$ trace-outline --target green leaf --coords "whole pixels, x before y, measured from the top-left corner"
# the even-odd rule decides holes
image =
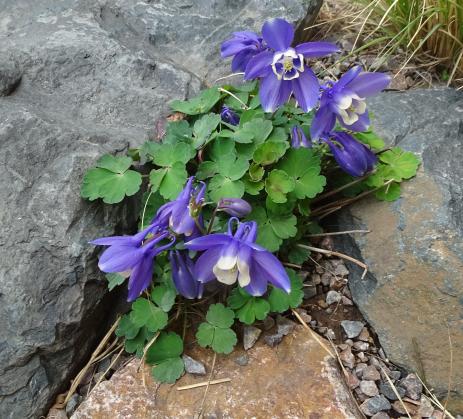
[[[264,188],[264,183],[263,181],[259,181],[255,182],[250,179],[249,175],[245,175],[242,179],[242,181],[244,184],[245,188],[245,192],[251,195],[258,195],[260,191]]]
[[[169,312],[175,303],[176,295],[176,291],[172,288],[165,285],[161,285],[153,288],[151,296],[152,301],[158,305],[164,312]]]
[[[398,147],[392,149],[380,154],[379,158],[382,162],[387,164],[389,167],[388,179],[393,179],[399,183],[402,179],[408,179],[416,175],[417,170],[420,163],[419,159],[411,152],[407,152]]]
[[[216,174],[210,181],[208,186],[209,188],[209,193],[211,198],[214,202],[218,202],[222,198],[241,198],[244,193],[244,185],[242,181],[238,180],[234,181],[229,178],[219,174]]]
[[[292,246],[288,254],[288,259],[290,263],[301,265],[307,260],[310,255],[310,251],[308,249],[302,248],[298,246]]]
[[[133,162],[130,157],[117,157],[109,155],[104,155],[97,161],[97,167],[87,171],[83,179],[81,190],[81,196],[90,200],[94,200],[101,197],[105,203],[112,204],[121,202],[125,196],[131,196],[138,192],[140,188],[142,180],[141,174],[133,170],[127,170]]]
[[[131,320],[130,315],[126,314],[122,316],[118,326],[115,332],[116,336],[120,336],[118,337],[125,336],[127,340],[128,339],[132,339],[136,337],[140,331],[140,327],[135,325]]]
[[[390,184],[385,186],[377,191],[375,195],[376,195],[377,199],[384,201],[394,201],[398,199],[400,197],[401,193],[401,189],[400,184],[396,183],[392,183]]]
[[[305,148],[290,149],[278,166],[279,169],[283,170],[295,180],[294,194],[298,199],[311,198],[315,197],[318,193],[322,192],[326,183],[326,178],[320,175],[320,160],[318,156],[314,155],[312,149]]]
[[[220,94],[217,88],[215,87],[203,91],[196,97],[186,101],[175,100],[170,103],[171,108],[176,111],[184,113],[188,115],[196,115],[206,113],[218,102],[220,98]]]
[[[212,134],[220,123],[221,119],[220,115],[212,113],[203,116],[194,123],[193,132],[194,137],[193,144],[196,149],[201,147],[208,142]]]
[[[302,290],[303,284],[301,280],[293,270],[287,269],[291,284],[291,290],[289,294],[283,290],[279,288],[273,287],[272,291],[270,292],[268,300],[270,304],[270,311],[275,312],[281,313],[291,308],[297,308],[302,302],[304,294]]]
[[[105,275],[105,276],[108,282],[108,287],[109,291],[112,291],[115,287],[120,285],[124,283],[126,279],[125,277],[118,273],[109,273]]]
[[[196,337],[199,345],[203,347],[211,347],[215,352],[227,354],[232,352],[234,347],[237,342],[237,338],[235,333],[232,329],[228,328],[220,328],[213,325],[209,323],[201,323],[196,334]]]
[[[188,175],[184,163],[180,162],[175,162],[172,166],[159,169],[153,169],[150,173],[150,183],[152,186],[152,190],[157,191],[158,189],[160,193],[165,199],[170,200],[175,199],[182,190]]]
[[[153,378],[162,383],[167,383],[172,384],[183,375],[185,368],[183,359],[179,357],[167,359],[161,362],[152,369],[152,374]]]
[[[171,144],[151,143],[153,144],[148,152],[148,156],[152,156],[151,157],[154,163],[158,166],[164,167],[168,167],[172,166],[175,162],[181,162],[185,164],[195,156],[195,150],[191,145],[184,142],[179,142],[175,144]]]
[[[265,188],[269,196],[274,202],[279,203],[283,203],[287,201],[286,194],[294,190],[295,186],[295,182],[293,178],[286,173],[286,172],[282,170],[274,169],[270,173],[265,181]]]
[[[256,182],[260,181],[263,177],[265,173],[265,171],[263,167],[254,163],[252,163],[249,168],[249,177],[251,181]]]
[[[288,142],[279,142],[267,141],[258,147],[254,153],[253,158],[254,162],[261,165],[269,165],[274,163],[282,157],[289,146]]]
[[[242,323],[250,325],[254,323],[256,319],[261,320],[265,319],[270,310],[270,305],[265,299],[258,297],[253,297],[240,288],[233,288],[232,294],[228,297],[227,302],[230,307],[235,310],[236,316]]]
[[[183,353],[183,340],[179,335],[174,332],[162,332],[159,336],[157,340],[153,343],[147,351],[146,356],[146,361],[150,364],[157,364],[167,359],[175,358],[179,356]]]
[[[164,144],[168,143],[175,144],[182,141],[187,143],[191,142],[192,130],[189,124],[186,120],[181,120],[179,121],[173,121],[168,123],[166,129],[166,135],[162,142]]]
[[[273,128],[271,121],[260,119],[253,119],[243,124],[243,126],[236,131],[234,139],[236,143],[237,150],[239,155],[248,159],[252,158],[253,154],[257,147],[265,141],[271,132]]]
[[[384,142],[378,135],[371,131],[368,131],[364,132],[355,133],[354,136],[357,139],[361,142],[368,145],[373,149],[376,150],[380,150],[384,148],[385,147],[385,143]]]
[[[168,316],[161,308],[157,307],[145,298],[138,298],[132,305],[132,311],[130,314],[130,319],[134,325],[139,327],[146,326],[150,331],[155,332],[159,330],[164,328],[167,324],[168,320]]]
[[[129,353],[136,353],[136,357],[141,357],[143,354],[145,343],[153,337],[154,333],[150,332],[144,327],[140,329],[140,330],[136,337],[132,339],[127,339],[126,337],[125,344],[125,351]]]
[[[236,99],[235,97],[229,96],[225,99],[224,104],[229,107],[235,110],[241,110],[243,107],[242,102],[246,105],[249,99],[249,93],[245,91],[243,91],[241,92],[234,93],[235,96],[239,98],[241,102]]]
[[[232,309],[225,307],[223,304],[219,303],[210,305],[206,316],[206,320],[211,324],[218,327],[223,328],[227,328],[232,326],[234,322],[234,313]]]

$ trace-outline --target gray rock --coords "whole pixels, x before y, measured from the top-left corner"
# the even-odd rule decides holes
[[[248,365],[249,361],[249,356],[246,354],[244,354],[235,358],[235,363],[241,366],[245,366]]]
[[[275,325],[275,321],[273,317],[269,316],[268,316],[264,319],[263,324],[264,330],[269,330]]]
[[[326,296],[326,303],[329,305],[337,303],[341,302],[342,296],[339,292],[333,290],[329,290]]]
[[[371,419],[390,419],[390,417],[387,413],[383,412],[379,412],[375,414],[374,414]]]
[[[276,320],[277,328],[277,333],[282,335],[285,336],[289,334],[293,331],[296,326],[296,323],[280,315],[278,315]]]
[[[315,285],[311,284],[307,285],[309,286],[304,286],[303,290],[304,296],[303,298],[305,299],[309,299],[317,295],[317,289]]]
[[[376,333],[389,360],[411,371],[419,371],[423,365],[425,378],[438,397],[445,397],[447,392],[449,356],[448,335],[452,337],[453,353],[463,353],[463,330],[460,325],[463,308],[461,293],[463,286],[463,243],[461,239],[463,231],[463,146],[463,93],[450,89],[382,93],[370,101],[370,109],[375,115],[375,129],[385,140],[388,145],[396,145],[418,154],[423,162],[417,177],[402,185],[402,198],[392,203],[377,201],[373,198],[364,200],[343,211],[337,221],[341,229],[371,229],[374,233],[365,236],[337,237],[337,249],[366,262],[369,267],[367,276],[361,280],[362,270],[353,264],[347,264],[350,271],[349,284],[354,301]],[[454,413],[463,413],[463,357],[454,357],[451,396],[448,407]],[[433,331],[431,340],[429,333]]]
[[[371,397],[375,396],[379,394],[379,391],[374,381],[364,380],[362,380],[359,385],[360,389],[361,392],[366,395]]]
[[[274,334],[269,334],[264,336],[264,340],[267,345],[273,348],[274,347],[278,345],[282,340],[284,336],[282,334],[276,333]]]
[[[245,350],[248,350],[254,346],[262,332],[259,328],[252,326],[244,326],[243,331],[243,346]]]
[[[400,381],[400,385],[404,387],[406,391],[406,395],[412,399],[415,400],[419,400],[423,389],[422,385],[420,381],[415,374],[412,373]]]
[[[357,337],[361,332],[364,326],[363,322],[357,321],[343,320],[342,322],[341,320],[341,325],[345,332],[348,338],[352,339]]]
[[[379,389],[380,393],[387,397],[388,399],[393,401],[398,400],[398,398],[391,385],[387,382],[382,382],[380,385]],[[401,398],[405,396],[405,390],[404,388],[399,386],[395,386],[395,388],[397,392],[400,396]]]
[[[334,272],[336,275],[344,277],[349,275],[349,271],[348,270],[344,264],[338,264],[335,269]]]
[[[377,369],[373,366],[367,366],[363,369],[362,374],[362,378],[365,380],[371,380],[375,381],[380,380],[381,377],[380,374]]]
[[[244,1],[210,0],[187,2],[183,0],[139,1],[22,0],[14,1],[0,0],[0,165],[3,169],[0,180],[1,220],[0,250],[0,417],[7,419],[38,417],[45,413],[59,391],[66,387],[92,351],[107,328],[108,315],[114,307],[114,295],[108,296],[105,282],[97,267],[98,250],[87,243],[95,237],[132,232],[135,227],[138,209],[129,202],[115,206],[84,202],[79,193],[83,173],[105,152],[121,151],[154,137],[155,123],[167,114],[169,100],[187,98],[198,91],[204,79],[212,82],[218,75],[230,73],[229,63],[220,61],[219,53],[220,43],[234,30],[259,28],[266,18],[277,15],[293,20],[300,18],[315,1],[291,0]]]
[[[65,411],[69,418],[73,413],[81,402],[82,401],[82,397],[78,394],[77,393],[72,396],[71,397],[66,405]]]
[[[199,375],[206,375],[206,369],[203,363],[194,359],[189,356],[183,353],[182,357],[185,367],[185,371],[190,374]]]
[[[377,413],[381,411],[385,411],[390,409],[391,405],[389,401],[382,395],[377,395],[377,396],[370,398],[366,400],[361,404],[360,408],[365,415],[372,416]]]

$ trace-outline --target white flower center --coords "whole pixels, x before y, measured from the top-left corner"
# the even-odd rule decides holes
[[[339,114],[341,118],[346,125],[351,125],[358,121],[360,116],[366,112],[366,103],[364,98],[362,98],[355,94],[349,96],[344,96],[338,104]]]
[[[249,265],[238,257],[222,256],[217,262],[213,268],[213,272],[219,282],[229,285],[233,284],[238,280],[239,285],[242,287],[248,286],[251,280],[249,270],[250,270]]]
[[[279,80],[283,79],[286,80],[291,80],[299,77],[299,73],[304,71],[304,59],[302,54],[297,54],[293,48],[289,48],[287,51],[275,53],[273,58],[272,65],[272,70]]]

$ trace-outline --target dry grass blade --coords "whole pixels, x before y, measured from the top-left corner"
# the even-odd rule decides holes
[[[442,404],[435,395],[427,386],[418,374],[416,374],[421,383],[423,387],[429,395],[430,396],[425,396],[428,400],[444,413],[444,415],[451,419],[456,419],[451,413],[446,410]]]
[[[413,419],[412,418],[405,404],[398,391],[396,387],[386,372],[380,362],[379,365],[385,377],[397,398],[400,402],[406,413],[409,419]]]
[[[232,382],[230,378],[222,378],[224,379],[219,379],[202,382],[189,385],[183,386],[177,388],[177,391],[182,391],[196,388],[203,387],[209,385],[215,385],[224,383],[228,382]]]
[[[215,353],[214,351],[213,362],[212,360],[212,365],[208,381],[207,382],[206,388],[203,396],[199,411],[197,415],[198,419],[202,417],[203,413],[204,406],[207,395],[211,382],[214,371],[217,355],[216,351]]]

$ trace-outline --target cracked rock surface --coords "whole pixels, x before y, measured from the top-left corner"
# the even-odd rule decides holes
[[[187,98],[199,90],[203,80],[210,81],[229,72],[228,63],[220,63],[219,44],[231,31],[246,28],[259,29],[264,20],[271,16],[281,16],[293,21],[304,16],[310,1],[250,1],[202,0],[198,1],[72,0],[55,1],[49,0],[0,0],[0,165],[2,172],[0,179],[1,222],[0,251],[0,417],[7,419],[39,417],[52,403],[57,393],[65,389],[100,337],[102,321],[111,309],[105,298],[105,284],[96,266],[97,252],[86,243],[95,237],[127,232],[133,229],[137,210],[126,204],[112,207],[82,201],[79,195],[80,183],[84,172],[105,152],[121,151],[154,137],[155,123],[167,114],[169,100]]]

